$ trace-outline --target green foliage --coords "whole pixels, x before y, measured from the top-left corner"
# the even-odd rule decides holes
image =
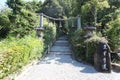
[[[100,37],[95,34],[91,37],[89,38],[88,38],[84,41],[86,48],[86,61],[92,63],[93,65],[94,60],[93,62],[95,51],[96,53],[96,49],[97,47],[99,42],[107,43],[108,41],[104,38]]]
[[[23,7],[25,6],[25,2],[24,2],[21,0],[14,0],[10,1],[12,0],[7,0],[7,3],[9,7],[13,10],[9,15],[8,18],[9,16],[10,22],[10,28],[11,26],[10,30],[10,34],[15,36],[16,37],[24,37],[25,35],[29,35],[35,28],[36,26],[37,28],[38,22],[40,20],[36,20],[39,18],[38,17],[35,13],[30,11],[31,10],[27,10]]]
[[[116,49],[120,48],[120,18],[119,16],[116,20],[109,22],[107,26],[109,27],[106,32],[108,38],[112,49],[114,51]]]
[[[19,14],[24,6],[24,2],[21,0],[7,0],[7,4],[9,8],[10,7],[13,11],[14,14]]]
[[[4,14],[0,13],[0,38],[2,38],[6,37],[9,31],[10,27],[9,24],[10,26],[10,22],[8,16]]]
[[[0,37],[2,37],[1,35],[5,36],[2,34],[6,33],[8,33],[3,30],[4,28],[7,32],[9,28],[10,31],[6,39],[2,40],[1,39],[0,46],[0,79],[1,79],[18,70],[23,66],[30,62],[30,60],[35,59],[42,58],[40,57],[44,54],[43,53],[48,46],[50,44],[55,40],[56,36],[56,24],[54,24],[51,22],[47,22],[46,18],[45,20],[44,18],[44,41],[39,39],[35,37],[35,33],[34,31],[36,27],[37,27],[39,22],[39,17],[33,12],[35,12],[40,9],[41,4],[34,2],[34,1],[30,3],[25,3],[28,4],[35,4],[32,6],[32,10],[25,6],[26,8],[25,10],[24,6],[24,2],[21,0],[12,0],[14,1],[8,0],[7,2],[8,6],[13,10],[7,14],[8,13],[4,12],[6,14],[0,13]],[[37,7],[38,9],[35,8]]]
[[[86,39],[84,38],[85,32],[81,29],[82,30],[78,30],[73,33],[71,33],[69,37],[70,37],[71,45],[72,43],[73,50],[75,54],[74,54],[77,59],[80,59],[88,62],[93,64],[93,59],[95,51],[96,53],[96,48],[99,42],[102,42],[107,43],[107,40],[105,38],[99,37],[95,34],[91,37]]]
[[[84,42],[84,38],[83,37],[85,33],[82,31],[82,29],[78,30],[74,32],[69,34],[70,41],[72,45],[74,53],[76,53],[75,56],[77,58],[82,58],[80,59],[85,60],[85,50],[86,52],[85,48],[85,44],[82,42]]]
[[[101,27],[104,29],[108,28],[109,27],[105,25],[109,25],[107,24],[110,23],[110,22],[116,20],[114,19],[118,19],[116,18],[120,15],[119,12],[120,14],[120,9],[117,9],[115,7],[111,8],[103,9],[103,10],[99,12],[98,17],[99,23],[101,23]]]
[[[10,24],[9,17],[8,19],[7,15],[5,15],[1,13],[0,14],[0,25],[6,27]]]
[[[68,17],[72,16],[73,12],[75,8],[74,7],[76,1],[74,0],[57,0],[63,9],[63,11],[64,15]]]
[[[44,21],[44,38],[45,40],[44,41],[46,45],[45,44],[46,47],[56,39],[56,24],[51,23],[53,22],[48,22],[45,18]]]
[[[63,13],[63,9],[59,4],[57,0],[46,0],[43,5],[42,10],[43,13],[49,16],[57,18],[60,17],[62,17]]]
[[[24,65],[28,63],[28,62],[34,58],[39,58],[41,57],[44,50],[44,46],[43,41],[38,39],[33,36],[25,36],[25,37],[20,39],[16,39],[11,37],[10,38],[0,42],[0,62],[1,60],[0,65],[0,79],[1,79],[9,74],[14,72],[15,71],[19,69]]]
[[[56,37],[56,25],[55,25],[51,22],[50,21],[48,26],[48,23],[45,18],[44,20],[44,42],[43,40],[39,40],[39,39],[35,37],[35,32],[33,35],[33,31],[31,36],[26,36],[20,39],[20,38],[15,39],[14,37],[8,36],[8,38],[0,42],[0,62],[1,60],[0,65],[0,79],[1,79],[6,76],[7,76],[12,73],[16,71],[26,64],[30,62],[30,60],[34,59],[41,58],[42,54],[43,56],[43,51],[45,51],[45,50],[48,46],[48,45],[54,41]]]
[[[107,0],[90,0],[88,1],[82,6],[81,11],[83,15],[84,21],[88,23],[86,24],[91,23],[89,24],[94,24],[96,27],[98,20],[98,13],[105,8],[109,8],[109,5]],[[87,13],[87,14],[86,15],[86,13]],[[86,19],[87,19],[87,20],[86,21]]]
[[[119,6],[120,2],[120,0],[109,0],[109,3],[111,6],[112,7],[120,8],[120,4]]]
[[[29,10],[33,12],[38,12],[39,13],[40,12],[42,7],[40,6],[42,6],[42,2],[40,0],[39,2],[34,0],[33,1],[27,2],[26,1],[25,8],[25,9]]]
[[[38,16],[36,14],[29,11],[23,9],[21,12],[21,15],[14,15],[12,14],[9,16],[12,24],[11,25],[11,29],[10,33],[15,36],[20,37],[22,37],[31,33],[35,28],[36,26],[37,28],[38,22],[40,20],[36,20],[38,19]]]

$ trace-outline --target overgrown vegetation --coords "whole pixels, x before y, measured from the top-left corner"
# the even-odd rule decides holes
[[[34,36],[26,36],[20,39],[16,39],[12,37],[11,37],[0,42],[0,62],[1,60],[0,65],[0,79],[6,76],[8,76],[8,74],[12,73],[17,70],[19,69],[26,64],[30,62],[30,60],[39,58],[41,57],[44,50],[44,44],[42,40],[40,40]]]
[[[81,60],[84,61],[88,62],[93,64],[94,57],[95,51],[96,53],[96,48],[99,42],[102,42],[107,43],[107,40],[104,38],[100,37],[95,34],[91,37],[86,39],[84,36],[85,36],[85,32],[81,29],[79,30],[78,30],[74,32],[71,34],[69,34],[70,41],[72,45],[73,49],[73,50],[75,54],[74,54],[76,58]]]
[[[116,51],[119,47],[120,49],[120,17],[119,17],[113,21],[109,22],[107,26],[110,28],[106,29],[106,36],[107,36],[109,40],[109,44],[111,45],[111,49],[114,51]]]
[[[13,0],[15,1],[8,0],[7,3],[11,10],[9,9],[3,10],[5,11],[0,12],[0,79],[1,79],[18,70],[24,66],[24,65],[28,64],[31,60],[36,59],[38,59],[42,57],[45,50],[48,46],[50,44],[55,40],[56,36],[56,23],[53,24],[50,20],[49,23],[45,18],[44,21],[44,25],[43,23],[44,28],[44,32],[43,40],[38,38],[36,35],[35,28],[38,27],[39,27],[39,16],[35,12],[39,11],[41,8],[41,6],[42,2],[35,2],[37,1],[29,2],[25,2],[21,0]],[[30,4],[33,4],[31,7]]]
[[[0,42],[0,62],[1,60],[0,65],[0,72],[1,70],[0,78],[2,78],[8,75],[9,74],[14,72],[19,69],[23,66],[28,63],[33,59],[37,59],[41,58],[45,50],[48,46],[49,44],[53,43],[53,42],[56,38],[56,26],[51,22],[48,23],[51,25],[46,25],[46,22],[44,25],[45,29],[44,36],[44,40],[41,40],[34,36],[36,36],[35,31],[34,32],[33,31],[31,35],[27,35],[21,38],[17,38],[9,36],[5,39]]]
[[[50,22],[45,19],[44,20],[44,42],[46,47],[48,47],[49,44],[53,43],[54,40],[55,42],[56,36],[56,25],[57,27],[56,23],[54,23]]]

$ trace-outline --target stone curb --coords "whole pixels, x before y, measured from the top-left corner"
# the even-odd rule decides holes
[[[111,63],[113,71],[118,72],[120,72],[120,65],[115,63]]]

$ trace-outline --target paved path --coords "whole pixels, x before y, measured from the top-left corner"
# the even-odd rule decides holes
[[[120,73],[117,73],[113,72],[109,74],[110,73],[100,73],[95,70],[93,66],[83,64],[76,61],[71,58],[71,51],[68,45],[68,41],[67,41],[66,37],[62,37],[60,38],[59,38],[51,49],[51,51],[49,55],[42,61],[38,62],[38,64],[36,64],[30,67],[21,73],[15,80],[120,80]]]

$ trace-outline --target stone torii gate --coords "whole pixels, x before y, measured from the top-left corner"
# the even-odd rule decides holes
[[[62,28],[61,24],[61,21],[72,20],[73,19],[77,19],[77,29],[80,29],[81,27],[81,22],[80,15],[77,16],[77,17],[65,19],[58,18],[54,18],[46,15],[42,13],[40,13],[40,25],[37,29],[36,27],[37,35],[38,37],[42,39],[43,35],[44,28],[43,27],[43,17],[45,17],[49,19],[51,19],[55,21],[59,21],[60,24],[59,24]]]

